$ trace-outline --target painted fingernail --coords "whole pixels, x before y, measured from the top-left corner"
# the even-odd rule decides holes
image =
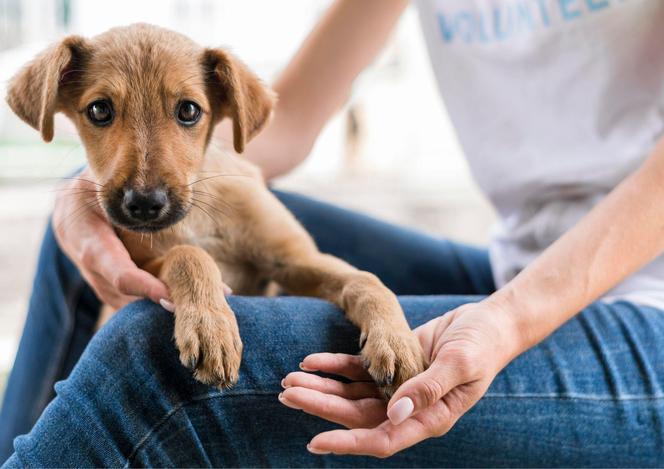
[[[408,418],[412,413],[414,409],[414,404],[412,400],[408,397],[404,397],[400,399],[388,410],[387,415],[390,420],[394,425],[398,425]]]
[[[359,341],[359,350],[361,351],[364,347],[365,346],[368,335],[363,332],[362,331]]]
[[[279,401],[284,405],[292,409],[297,410],[301,410],[301,408],[295,405],[291,402],[286,399],[283,395],[283,393],[279,393],[278,398]]]
[[[165,309],[170,312],[173,313],[175,312],[175,305],[171,302],[163,298],[159,300],[160,305]]]
[[[223,289],[225,296],[232,295],[233,291],[228,285],[224,284]]]
[[[312,453],[314,454],[321,455],[330,454],[330,452],[328,451],[321,450],[314,448],[309,444],[307,446],[307,450]]]

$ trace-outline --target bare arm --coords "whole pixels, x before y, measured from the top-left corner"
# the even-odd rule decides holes
[[[266,178],[271,178],[289,171],[306,158],[322,128],[336,110],[341,107],[349,95],[352,83],[359,73],[374,59],[385,43],[396,23],[408,4],[409,0],[336,0],[307,38],[273,85],[279,96],[272,123],[246,148],[245,157],[261,167]],[[217,135],[224,141],[230,133],[228,126],[221,126]]]
[[[456,310],[430,322],[439,335],[433,334],[436,352],[430,369],[401,386],[389,404],[390,411],[402,398],[409,398],[414,404],[408,414],[403,408],[392,411],[391,420],[399,422],[404,415],[425,411],[440,411],[442,401],[452,418],[439,419],[438,433],[444,432],[482,396],[497,373],[515,357],[541,341],[594,300],[664,251],[664,139],[662,139],[649,158],[576,225],[546,250],[508,284],[480,303],[464,305]],[[456,393],[461,393],[463,404],[444,402]],[[411,434],[411,441],[418,441],[429,433]]]
[[[487,300],[507,311],[516,321],[522,344],[515,352],[519,353],[540,341],[579,311],[629,275],[652,260],[664,250],[664,139],[641,167],[626,179],[573,228],[552,245],[537,259],[514,279]]]

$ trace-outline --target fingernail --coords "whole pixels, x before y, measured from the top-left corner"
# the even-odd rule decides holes
[[[304,362],[300,362],[299,364],[299,368],[304,371],[309,371],[309,372],[313,371],[317,371],[316,370],[305,367],[306,366],[302,363]]]
[[[224,284],[223,289],[225,296],[232,295],[233,291],[228,285]]]
[[[291,402],[286,399],[283,395],[283,393],[279,393],[278,398],[279,401],[284,405],[292,409],[297,410],[301,410],[301,408],[295,405]]]
[[[175,305],[171,302],[163,298],[159,300],[160,305],[165,309],[170,312],[173,313],[175,312]]]
[[[285,378],[281,380],[281,384],[282,388],[286,388],[290,387],[285,383]]]
[[[330,454],[330,452],[329,451],[325,451],[314,448],[309,444],[307,446],[307,450],[312,453],[314,454],[321,455]]]
[[[412,400],[408,397],[404,397],[400,399],[388,410],[387,415],[390,420],[394,425],[398,425],[408,418],[412,413],[414,409],[414,404]]]

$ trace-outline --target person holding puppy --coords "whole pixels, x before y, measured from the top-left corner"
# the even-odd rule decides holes
[[[172,327],[172,316],[154,303],[169,295],[159,280],[135,266],[107,221],[92,209],[59,231],[47,231],[25,330],[0,417],[0,457],[11,455],[6,467],[67,465],[252,466],[256,465],[531,466],[659,466],[664,460],[664,228],[664,55],[657,47],[664,42],[664,5],[655,0],[614,1],[610,0],[483,2],[419,0],[418,7],[437,79],[474,175],[501,217],[488,251],[437,239],[292,194],[277,194],[315,238],[319,248],[375,274],[396,293],[431,363],[428,369],[401,386],[387,403],[381,399],[357,357],[356,332],[331,305],[314,299],[229,297],[246,347],[238,385],[222,393],[195,382],[179,364],[172,342],[161,331]],[[377,54],[408,2],[404,0],[336,0],[273,86],[280,97],[272,124],[248,146],[246,156],[261,167],[267,179],[285,173],[305,159],[321,128],[346,98],[354,78]],[[123,310],[88,343],[100,300]],[[77,209],[69,197],[58,198],[53,226]],[[85,190],[86,181],[75,180],[70,187]],[[315,372],[344,376],[341,382]],[[390,457],[378,463],[371,457]]]

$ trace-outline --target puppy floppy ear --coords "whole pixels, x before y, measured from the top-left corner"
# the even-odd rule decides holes
[[[219,49],[207,49],[204,56],[206,70],[213,78],[211,82],[213,97],[213,104],[221,117],[230,116],[233,122],[233,132],[234,148],[238,153],[242,153],[246,144],[263,128],[270,118],[276,99],[276,94],[263,84],[260,79],[241,62],[226,51]]]
[[[86,49],[85,40],[78,36],[69,36],[59,43],[52,46],[40,54],[32,61],[23,67],[10,81],[6,100],[10,107],[21,119],[40,132],[44,141],[49,142],[53,139],[53,115],[59,110],[61,102],[60,98],[65,84],[72,79],[71,72],[75,75],[79,72],[80,62],[85,54]]]

